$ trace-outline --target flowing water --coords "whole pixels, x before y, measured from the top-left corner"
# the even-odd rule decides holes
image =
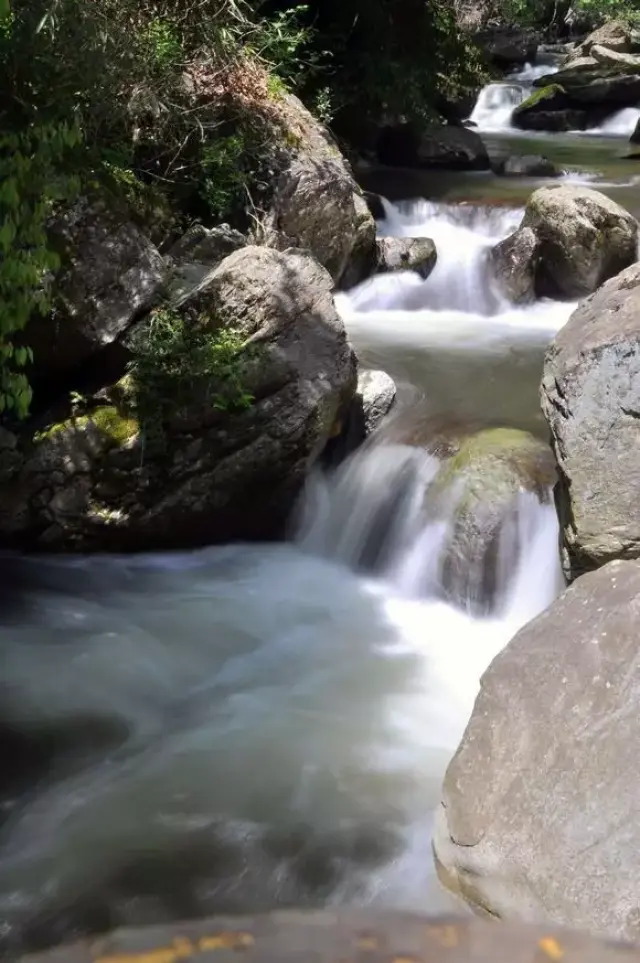
[[[456,490],[446,511],[434,514],[425,495],[439,463],[425,448],[434,424],[507,425],[544,434],[537,398],[543,352],[574,306],[545,301],[517,310],[493,288],[485,268],[488,249],[518,225],[529,184],[496,198],[495,180],[472,175],[420,184],[397,174],[386,210],[380,233],[435,238],[438,266],[426,282],[409,273],[379,277],[336,299],[363,366],[388,370],[399,386],[397,410],[386,429],[331,474],[310,478],[289,544],[214,548],[191,553],[124,558],[0,559],[1,735],[4,749],[0,841],[0,943],[7,952],[26,945],[45,945],[85,931],[220,912],[248,912],[280,905],[377,904],[424,911],[457,908],[436,881],[430,849],[431,821],[445,769],[467,723],[483,670],[517,630],[550,603],[561,586],[554,507],[523,492],[505,515],[498,540],[496,590],[491,605],[480,613],[464,598],[452,603],[442,591],[443,564],[451,539]],[[602,179],[601,155],[584,139],[581,150]],[[482,577],[469,559],[470,583]],[[406,421],[416,437],[397,431]]]

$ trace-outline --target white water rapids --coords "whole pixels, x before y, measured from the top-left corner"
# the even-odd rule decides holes
[[[8,947],[19,945],[26,932],[35,945],[87,930],[225,911],[250,911],[282,904],[371,903],[425,911],[451,907],[436,881],[430,850],[431,821],[446,766],[470,716],[481,673],[517,630],[551,602],[560,586],[555,509],[523,493],[513,524],[501,539],[497,601],[490,616],[479,617],[441,598],[439,569],[450,532],[447,518],[425,515],[422,495],[437,465],[418,449],[382,443],[359,451],[331,477],[315,477],[309,485],[295,542],[288,545],[214,548],[178,556],[11,561],[13,578],[0,609],[3,722],[28,740],[46,733],[40,781],[5,801],[7,817],[0,838],[0,933]],[[438,247],[439,265],[426,283],[411,275],[381,276],[338,300],[345,322],[363,360],[383,365],[401,385],[403,402],[518,424],[537,425],[537,390],[543,349],[573,307],[547,302],[516,310],[491,289],[483,266],[487,248],[515,227],[522,213],[415,203],[389,208],[381,232],[433,236]],[[387,546],[383,561],[363,572],[365,548],[378,538]]]
[[[498,82],[489,84],[481,90],[469,119],[479,133],[496,134],[514,132],[518,129],[513,125],[513,112],[535,91],[531,83],[540,77],[556,73],[559,68],[556,62],[530,65]],[[629,138],[634,131],[640,118],[640,107],[626,107],[615,112],[599,126],[575,133]]]

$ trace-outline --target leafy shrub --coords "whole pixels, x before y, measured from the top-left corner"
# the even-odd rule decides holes
[[[60,265],[59,256],[50,246],[46,231],[46,220],[56,202],[69,199],[77,188],[74,177],[62,175],[65,157],[80,143],[79,131],[75,127],[60,123],[36,127],[26,132],[0,135],[0,412],[8,412],[22,419],[28,412],[33,394],[23,369],[34,359],[29,346],[15,344],[15,335],[24,329],[30,317],[36,313],[44,314],[51,309],[51,275]]]
[[[254,398],[243,385],[243,360],[247,346],[238,334],[222,326],[212,326],[210,319],[186,317],[169,307],[154,311],[148,321],[136,328],[128,341],[132,359],[129,365],[133,400],[147,450],[152,453],[165,448],[165,427],[168,421],[188,409],[194,401],[220,411],[235,412],[251,407]]]

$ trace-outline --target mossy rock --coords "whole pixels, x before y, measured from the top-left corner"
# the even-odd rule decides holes
[[[55,422],[33,435],[33,442],[39,444],[68,432],[79,432],[94,428],[110,446],[122,447],[136,438],[139,432],[139,425],[137,420],[129,414],[123,414],[115,405],[104,405],[84,414],[70,417],[59,422]]]
[[[544,109],[549,109],[548,105],[548,101],[558,98],[560,95],[565,96],[565,89],[559,84],[552,84],[535,91],[516,109],[516,113],[520,113],[534,108],[542,103],[544,104]]]
[[[499,600],[501,584],[499,550],[502,533],[517,538],[516,522],[519,495],[525,492],[532,493],[540,502],[548,500],[555,477],[555,464],[551,450],[546,444],[525,432],[514,429],[498,428],[485,430],[471,436],[462,442],[458,451],[445,461],[427,493],[428,511],[452,518],[452,529],[448,551],[442,564],[441,581],[443,593],[452,601],[481,613],[491,612]]]

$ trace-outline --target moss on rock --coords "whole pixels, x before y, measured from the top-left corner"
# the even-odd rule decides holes
[[[533,109],[543,102],[550,101],[565,95],[565,90],[560,84],[551,84],[538,90],[536,90],[521,104],[516,109],[516,113],[521,113]]]

